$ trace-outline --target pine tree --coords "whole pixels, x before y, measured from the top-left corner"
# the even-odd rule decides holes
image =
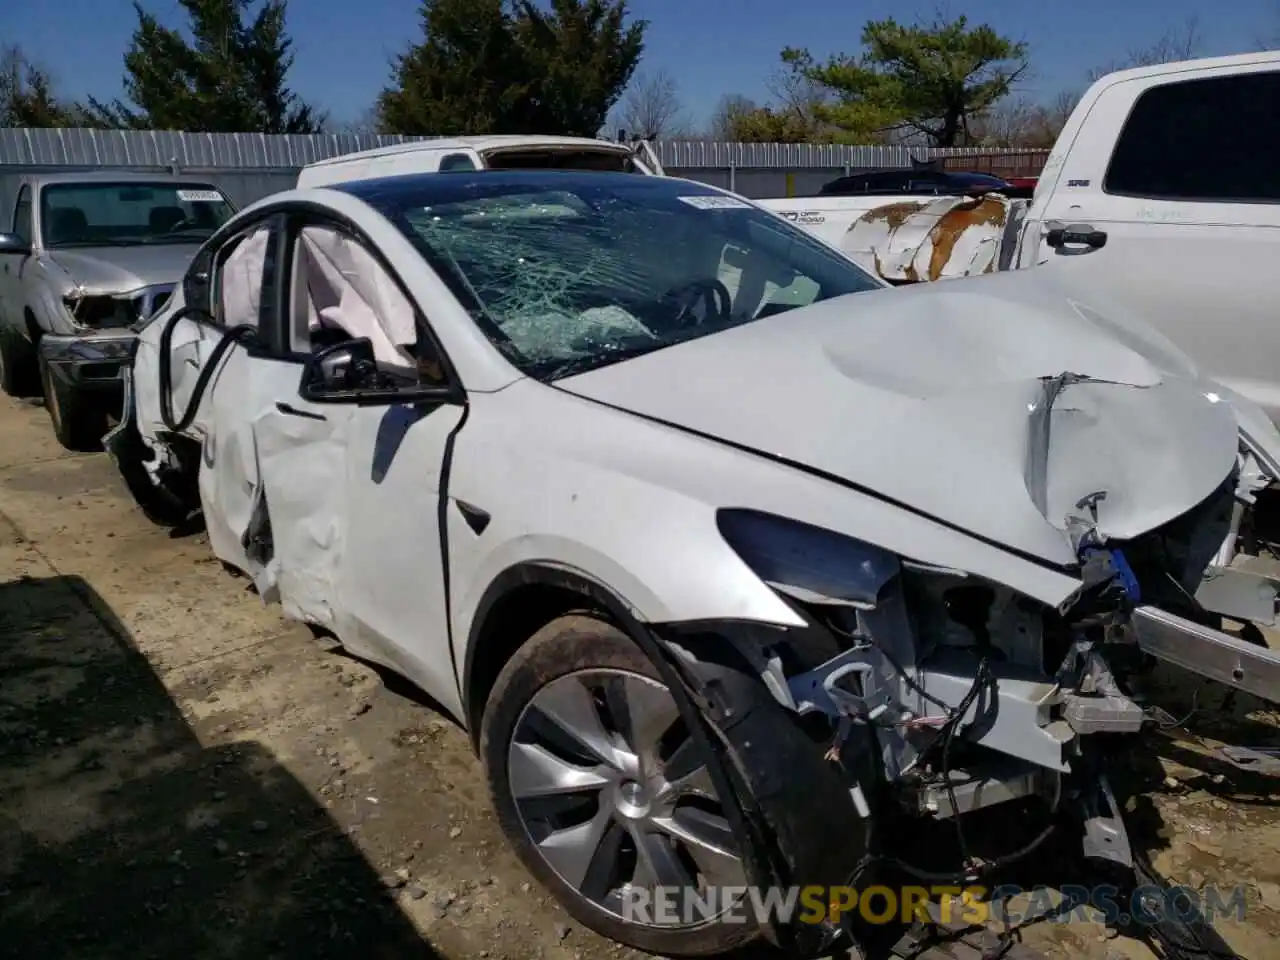
[[[16,45],[0,50],[0,127],[49,128],[84,126],[88,122],[82,110],[73,104],[63,102],[54,95],[52,79],[45,71],[29,60],[21,48]]]
[[[91,98],[87,110],[106,125],[136,129],[158,129],[218,132],[311,133],[319,131],[325,118],[287,89],[286,77],[293,64],[292,43],[285,30],[287,0],[185,0],[178,1],[188,15],[191,43],[179,31],[164,26],[135,2],[138,24],[125,57],[124,85],[129,104],[118,100],[106,105]]]
[[[526,0],[424,0],[421,6],[423,39],[398,58],[394,65],[393,82],[378,99],[379,127],[388,132],[426,135],[528,133],[594,136],[600,131],[640,60],[646,21],[629,21],[627,0],[551,0],[546,9]]]

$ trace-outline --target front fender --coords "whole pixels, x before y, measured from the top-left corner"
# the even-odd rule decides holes
[[[549,561],[584,571],[628,601],[641,621],[745,620],[795,626],[793,613],[724,540],[716,520],[719,509],[733,507],[778,515],[849,536],[901,556],[986,577],[1056,608],[1070,599],[1081,583],[1068,572],[1021,556],[891,504],[792,467],[630,415],[526,379],[493,394],[472,394],[467,422],[457,437],[447,495],[491,515],[480,534],[468,527],[456,508],[447,510],[455,636],[466,636],[480,595],[500,572],[520,562]]]
[[[18,277],[18,288],[22,293],[21,299],[25,310],[30,312],[42,334],[72,335],[82,331],[63,304],[63,296],[75,289],[74,278],[63,268],[36,254],[26,262]]]

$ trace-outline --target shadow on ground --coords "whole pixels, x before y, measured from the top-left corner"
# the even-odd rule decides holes
[[[86,582],[77,577],[53,577],[0,583],[0,927],[8,955],[170,960],[174,958],[435,958],[385,890],[383,883],[337,824],[273,756],[253,742],[207,747],[200,744],[127,632]]]

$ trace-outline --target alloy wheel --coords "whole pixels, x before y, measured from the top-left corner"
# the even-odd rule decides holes
[[[639,922],[625,908],[638,892],[647,890],[650,904],[659,886],[674,908],[666,914],[651,913],[643,926],[686,927],[707,923],[730,907],[712,890],[745,884],[745,872],[734,837],[697,746],[689,736],[670,692],[663,684],[631,671],[594,667],[564,675],[539,689],[521,713],[508,748],[508,781],[522,824],[535,850],[560,879],[601,910],[629,922]]]

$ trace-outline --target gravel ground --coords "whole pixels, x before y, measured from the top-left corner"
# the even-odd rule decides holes
[[[0,397],[0,955],[142,960],[149,958],[516,958],[639,957],[577,926],[542,894],[505,847],[490,813],[481,773],[464,732],[403,689],[277,615],[215,561],[202,534],[174,537],[149,525],[134,508],[104,455],[67,455],[54,442],[41,407]],[[1192,686],[1164,676],[1170,711],[1199,707],[1189,726],[1164,738],[1140,777],[1136,811],[1161,873],[1184,883],[1246,884],[1248,917],[1221,927],[1225,937],[1250,960],[1280,959],[1280,782],[1248,778],[1206,757],[1215,737],[1277,744],[1277,718],[1245,695],[1225,714],[1221,691],[1205,690],[1192,705]],[[1023,939],[1053,956],[1112,960],[1153,956],[1144,946],[1088,923],[1028,925]]]

